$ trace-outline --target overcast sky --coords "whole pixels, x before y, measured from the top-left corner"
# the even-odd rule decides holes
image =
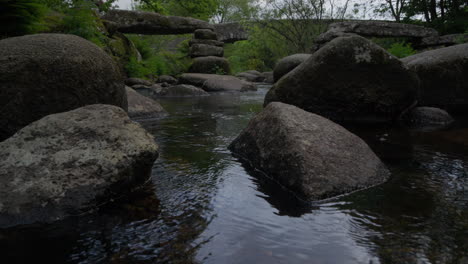
[[[117,4],[119,7],[119,9],[125,9],[130,10],[134,1],[135,0],[117,0]],[[370,14],[372,13],[368,11],[366,15],[361,14],[357,15],[362,19],[391,19],[391,17],[385,16],[375,16],[375,14]],[[363,3],[370,2],[367,0],[351,0],[349,5],[348,6],[348,13],[352,12],[354,2],[355,3]],[[334,0],[334,1],[339,7],[339,3],[345,3],[343,2],[347,0]],[[373,17],[369,17],[369,15],[371,16]]]

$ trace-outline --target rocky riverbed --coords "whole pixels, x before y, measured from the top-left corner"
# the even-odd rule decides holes
[[[0,231],[0,259],[2,263],[26,263],[41,261],[49,263],[276,263],[308,263],[312,260],[322,263],[408,263],[426,262],[459,263],[466,259],[467,234],[468,160],[466,137],[468,122],[459,119],[450,129],[436,132],[423,132],[384,125],[346,128],[363,138],[393,173],[391,180],[380,186],[333,199],[311,203],[306,203],[264,175],[244,165],[232,156],[227,147],[262,107],[264,96],[268,89],[260,87],[258,91],[236,94],[229,93],[193,98],[169,98],[158,100],[170,115],[164,118],[148,120],[142,124],[156,137],[161,155],[154,166],[151,181],[140,191],[124,197],[92,214],[41,227],[28,226]]]

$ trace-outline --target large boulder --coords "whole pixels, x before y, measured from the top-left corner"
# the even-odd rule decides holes
[[[67,111],[87,105],[100,103],[114,105],[127,109],[127,100],[123,80],[118,65],[103,51],[98,47],[90,42],[74,35],[50,34],[37,34],[5,39],[0,41],[0,104],[3,108],[0,112],[0,141],[12,136],[15,132],[27,125],[49,114]]]
[[[118,107],[107,105],[91,105],[71,111],[47,116],[22,129],[12,137],[0,143],[0,205],[0,227],[60,220],[68,216],[81,214],[102,204],[144,182],[149,178],[153,164],[158,155],[158,148],[152,136],[138,124],[130,120],[125,111]]]
[[[305,111],[290,105],[276,102],[270,104],[260,113],[252,119],[248,125],[232,143],[229,147],[234,153],[249,163],[255,168],[262,171],[303,198],[309,200],[322,199],[375,185],[383,182],[388,178],[389,173],[385,166],[364,141],[340,126],[322,117]]]
[[[190,47],[190,51],[189,51],[192,58],[198,57],[215,56],[219,57],[223,57],[224,53],[224,48],[216,46],[209,45],[203,44],[195,44]]]
[[[428,51],[401,59],[410,69],[416,72],[421,80],[421,84],[419,100],[421,105],[439,107],[455,111],[468,109],[468,43],[445,48]]]
[[[133,89],[127,86],[126,89],[128,101],[128,115],[133,119],[138,119],[153,118],[158,117],[165,116],[167,113],[161,105],[157,102],[148,97],[144,96],[137,92]]]
[[[370,122],[388,122],[398,118],[401,113],[414,103],[419,83],[418,76],[406,69],[403,63],[380,47],[366,39],[358,36],[351,36],[334,39],[314,54],[306,61],[278,81],[268,93],[265,99],[265,105],[273,101],[279,101],[297,106],[307,111],[319,114],[331,119],[341,121]]]
[[[196,58],[194,59],[192,64],[188,71],[188,72],[193,73],[219,74],[229,74],[231,70],[230,67],[228,60],[221,57],[210,56],[206,57],[202,57]]]
[[[227,75],[206,74],[192,73],[187,73],[181,75],[179,79],[179,83],[193,85],[199,87],[208,92],[236,92],[252,90],[250,83],[244,81],[236,77]]]
[[[285,57],[280,60],[279,60],[275,66],[273,73],[274,80],[275,82],[298,66],[305,61],[310,58],[311,54],[296,54]]]

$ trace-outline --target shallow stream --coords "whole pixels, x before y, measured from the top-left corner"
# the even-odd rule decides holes
[[[167,118],[144,121],[144,126],[154,134],[160,147],[161,156],[154,165],[152,180],[140,190],[90,215],[73,218],[66,221],[45,227],[30,226],[0,231],[0,263],[214,263],[218,264],[245,263],[267,264],[278,263],[468,263],[468,128],[468,122],[460,121],[447,131],[425,132],[392,127],[347,127],[352,131],[362,137],[392,170],[392,178],[385,184],[338,198],[311,204],[298,200],[294,195],[261,174],[243,166],[226,148],[247,124],[254,114],[261,110],[264,97],[268,87],[262,85],[257,92],[212,95],[208,97],[180,99],[166,99],[159,101],[170,114]]]

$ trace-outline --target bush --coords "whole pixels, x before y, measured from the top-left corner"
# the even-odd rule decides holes
[[[101,47],[105,46],[105,37],[104,33],[99,31],[100,26],[99,23],[101,23],[95,12],[91,9],[95,7],[92,3],[83,0],[75,2],[73,6],[65,11],[65,16],[62,22],[62,33],[76,35],[86,39]]]
[[[174,52],[167,51],[169,45],[170,47],[173,41],[181,36],[147,36],[129,35],[128,37],[135,45],[135,46],[142,56],[142,61],[138,62],[135,58],[130,60],[125,69],[129,77],[133,77],[151,79],[161,75],[178,75],[187,71],[190,65],[191,60],[188,57],[188,49],[189,35],[181,38],[187,38],[179,44]]]
[[[399,42],[392,44],[391,46],[387,51],[393,55],[399,58],[403,58],[408,56],[416,54],[416,52],[411,46],[409,43]]]
[[[46,11],[46,7],[35,0],[0,0],[0,37],[18,36],[33,33],[40,29],[42,26],[40,23]]]

